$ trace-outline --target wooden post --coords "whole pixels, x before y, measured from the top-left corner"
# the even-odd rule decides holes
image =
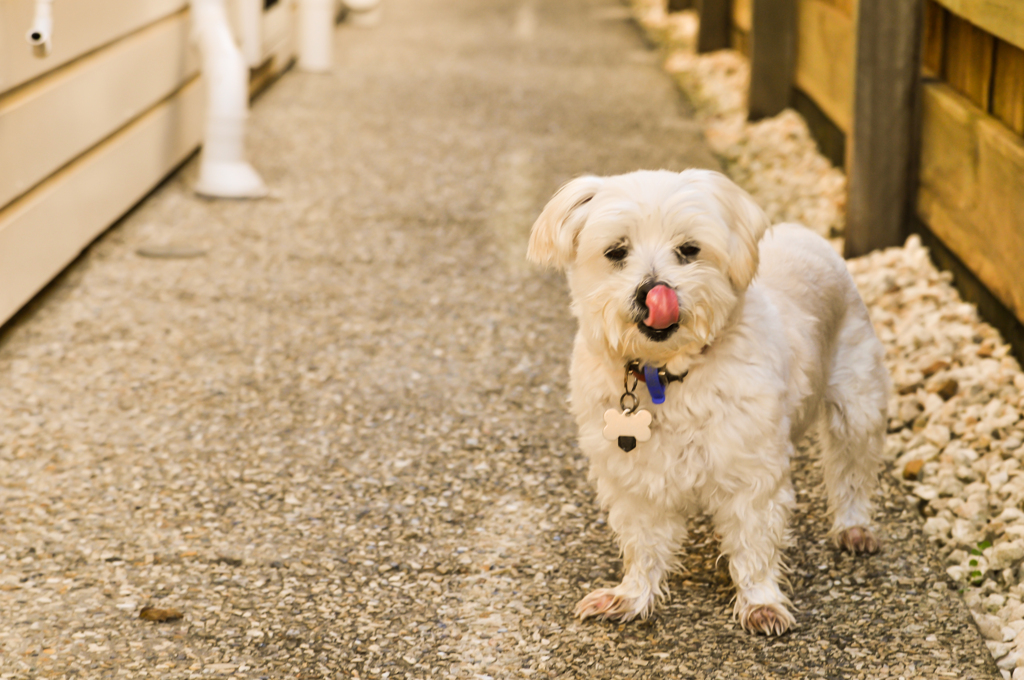
[[[859,0],[854,105],[851,139],[847,146],[850,155],[848,169],[849,185],[845,253],[849,257],[859,256],[874,249],[902,244],[907,234],[914,193],[917,143],[916,117],[923,10],[920,0]]]
[[[748,108],[750,121],[777,115],[790,104],[795,69],[797,30],[797,0],[753,0],[751,35],[751,70]]]
[[[668,4],[667,8],[669,12],[676,12],[691,9],[694,5],[694,0],[668,0]]]
[[[697,52],[702,53],[729,48],[731,41],[731,0],[699,0],[699,26],[697,46]]]

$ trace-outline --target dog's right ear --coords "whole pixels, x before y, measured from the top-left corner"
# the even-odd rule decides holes
[[[584,176],[573,180],[563,186],[548,203],[533,226],[529,242],[527,257],[531,262],[554,267],[563,270],[571,263],[575,255],[579,234],[586,220],[589,210],[588,204],[602,186],[603,179],[593,176]]]

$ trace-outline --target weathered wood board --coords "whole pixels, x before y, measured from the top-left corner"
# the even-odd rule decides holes
[[[857,21],[853,113],[847,153],[848,180],[847,224],[844,251],[847,256],[859,256],[874,249],[902,244],[908,230],[912,199],[910,185],[913,168],[916,99],[919,86],[921,26],[924,16],[920,0],[860,0],[857,6]]]
[[[1000,40],[996,45],[996,50],[991,103],[991,113],[1020,135],[1024,135],[1024,50]]]
[[[776,115],[789,106],[796,71],[797,31],[797,12],[798,0],[757,0],[752,7],[750,91],[748,99],[749,119],[756,120]]]
[[[943,58],[945,35],[945,22],[948,12],[932,0],[925,0],[925,14],[923,24],[923,38],[921,62],[922,73],[928,77],[935,78],[941,77],[943,66]]]
[[[730,44],[731,32],[731,0],[700,0],[698,8],[700,17],[697,40],[697,51],[703,53],[728,48]]]
[[[1019,274],[1024,255],[1024,141],[945,84],[928,84],[923,88],[920,182],[916,203],[918,214],[929,227],[1020,320],[1024,321],[1024,281]]]
[[[984,110],[988,110],[991,92],[994,49],[994,37],[959,17],[949,15],[945,21],[945,39],[942,76],[954,89],[968,97],[972,102]]]
[[[749,58],[752,20],[752,0],[733,0],[732,4],[731,29],[731,47]]]
[[[852,19],[856,18],[857,4],[857,0],[821,0],[830,5],[843,13],[848,17]]]
[[[1024,49],[1024,3],[1020,0],[935,0],[940,4],[959,16],[989,33],[1019,47]]]
[[[733,0],[732,5],[732,20],[735,27],[746,33],[750,32],[752,24],[752,4],[753,0]]]
[[[795,82],[844,133],[850,133],[852,118],[856,40],[853,17],[825,0],[799,0],[798,7],[797,49]]]

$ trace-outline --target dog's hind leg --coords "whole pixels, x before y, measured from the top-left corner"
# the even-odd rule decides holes
[[[838,547],[854,553],[872,553],[878,550],[878,541],[871,531],[872,506],[871,497],[877,486],[883,451],[889,383],[888,375],[882,361],[883,350],[871,330],[865,314],[845,326],[841,334],[825,395],[824,424],[822,431],[822,450],[824,479],[828,495],[828,508],[833,520],[830,535]]]
[[[622,582],[613,588],[600,588],[587,595],[576,606],[575,615],[583,620],[590,617],[627,621],[637,617],[646,618],[651,612],[657,600],[667,594],[662,585],[663,578],[676,566],[676,553],[685,534],[685,527],[680,516],[638,496],[623,494],[616,497],[609,507],[609,524],[616,534],[622,552],[624,571]]]

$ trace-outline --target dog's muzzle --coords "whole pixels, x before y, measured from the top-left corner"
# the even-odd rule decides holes
[[[638,288],[635,297],[635,302],[640,312],[637,316],[637,325],[642,334],[655,341],[663,341],[672,335],[678,327],[680,313],[676,291],[668,285],[658,281],[647,281]]]

